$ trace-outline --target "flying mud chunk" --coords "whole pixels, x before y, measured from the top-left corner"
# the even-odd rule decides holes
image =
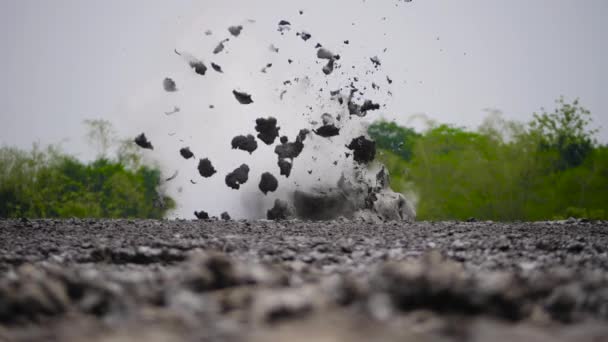
[[[323,124],[323,126],[322,126],[316,130],[313,130],[314,133],[322,137],[331,137],[339,135],[340,129],[334,125],[334,118],[328,113],[324,113],[321,117]]]
[[[171,176],[165,179],[165,182],[168,182],[173,180],[178,176],[179,172],[179,170],[176,170]]]
[[[142,148],[147,149],[153,150],[153,147],[150,141],[148,141],[144,133],[141,133],[141,134],[137,136],[134,140],[134,141],[138,146]]]
[[[300,33],[295,34],[298,36],[300,36],[301,39],[305,41],[309,40],[312,37],[310,33],[303,31]]]
[[[353,139],[350,144],[346,147],[353,151],[353,157],[355,161],[359,163],[364,164],[368,163],[374,160],[376,152],[376,146],[374,141],[368,139],[361,135],[360,137]]]
[[[213,166],[211,162],[208,158],[204,158],[206,159],[200,159],[198,166],[198,170],[200,175],[205,178],[208,178],[212,176],[217,172],[215,168]]]
[[[222,214],[221,212],[220,218],[225,221],[230,221],[231,219],[230,214],[229,216],[228,212],[223,212]]]
[[[285,32],[290,30],[291,28],[291,24],[290,22],[285,20],[281,20],[278,25],[278,32],[279,32],[283,35]]]
[[[230,26],[228,29],[229,33],[235,37],[238,37],[240,34],[243,28],[243,26],[242,25],[239,25],[235,26]]]
[[[214,70],[219,73],[223,73],[222,67],[219,65],[212,62],[211,65]]]
[[[272,117],[268,117],[267,119],[261,118],[256,119],[256,123],[255,130],[259,133],[257,136],[258,138],[268,145],[273,144],[275,140],[279,135],[280,127],[277,127],[277,122],[276,118]]]
[[[248,179],[249,168],[246,164],[242,164],[242,165],[226,176],[225,179],[226,185],[233,189],[238,190],[242,184],[246,183]]]
[[[237,149],[249,152],[250,154],[254,152],[257,148],[258,146],[256,141],[255,138],[251,135],[243,136],[245,135],[241,135],[234,137],[231,143],[232,147],[232,149]]]
[[[313,130],[314,133],[322,137],[326,138],[335,136],[339,135],[340,129],[333,124],[327,124],[329,125],[324,125],[315,130]]]
[[[195,60],[190,62],[189,63],[190,67],[198,74],[204,76],[207,70],[207,69],[206,65],[201,61]]]
[[[194,157],[194,155],[189,148],[190,147],[183,147],[185,148],[181,148],[180,151],[181,156],[185,159],[189,159],[193,157]]]
[[[292,163],[288,160],[284,159],[280,159],[278,160],[278,164],[280,171],[280,175],[284,175],[287,179],[290,175],[292,167]]]
[[[275,192],[278,187],[278,182],[276,178],[270,173],[266,172],[262,174],[261,179],[259,184],[259,188],[265,195],[269,192]]]
[[[381,62],[379,58],[376,56],[372,57],[371,56],[370,60],[373,64],[376,69],[380,67],[381,66]]]
[[[376,103],[374,103],[370,100],[366,100],[360,109],[362,113],[365,113],[370,110],[376,110],[380,109],[380,105]]]
[[[275,153],[278,155],[279,159],[293,159],[298,157],[302,151],[304,146],[302,142],[298,141],[294,142],[287,142],[282,144],[275,147]]]
[[[245,105],[250,104],[254,102],[252,99],[251,95],[244,92],[240,92],[235,90],[233,90],[233,94],[238,102],[241,104]]]
[[[275,199],[274,207],[267,211],[267,219],[276,221],[281,220],[285,220],[290,219],[294,217],[294,211],[287,202],[279,199]]]
[[[170,78],[165,78],[163,81],[163,87],[165,91],[169,92],[173,92],[177,91],[177,89],[175,81]]]
[[[202,211],[195,211],[194,214],[197,219],[202,220],[209,220],[209,216],[207,212],[200,210]]]
[[[322,68],[323,74],[328,75],[332,73],[334,69],[335,65],[335,61],[339,59],[339,55],[335,55],[330,51],[327,49],[321,47],[317,51],[317,58],[321,59],[325,59],[328,60],[327,64]]]
[[[229,41],[229,39],[225,39],[221,41],[220,41],[216,47],[214,48],[213,53],[213,54],[217,54],[223,51],[225,47],[224,43]]]

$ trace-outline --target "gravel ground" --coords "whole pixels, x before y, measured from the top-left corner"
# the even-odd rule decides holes
[[[540,223],[438,222],[372,224],[342,220],[324,222],[87,220],[4,220],[0,222],[0,341],[218,341],[579,341],[608,341],[608,223],[572,220]]]

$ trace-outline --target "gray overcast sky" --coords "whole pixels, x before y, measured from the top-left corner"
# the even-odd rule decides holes
[[[396,0],[312,0],[308,1],[260,0],[253,1],[159,0],[2,0],[0,4],[0,63],[3,79],[0,89],[0,143],[29,148],[32,142],[56,143],[66,139],[65,150],[86,157],[89,150],[83,143],[82,120],[89,118],[107,118],[117,126],[122,135],[131,136],[143,130],[165,136],[168,130],[179,131],[188,144],[203,149],[205,145],[191,137],[193,123],[206,128],[205,135],[210,137],[229,128],[229,121],[246,114],[241,107],[235,106],[229,90],[236,87],[250,90],[262,101],[276,95],[275,88],[264,91],[266,81],[280,82],[285,79],[311,72],[304,59],[315,61],[312,45],[318,41],[340,53],[344,63],[363,63],[376,54],[382,58],[382,72],[394,80],[386,107],[379,116],[405,123],[411,115],[423,113],[440,122],[476,127],[486,115],[485,108],[495,108],[504,112],[506,118],[525,121],[541,107],[553,108],[554,100],[562,94],[571,99],[578,97],[593,114],[596,125],[601,126],[600,141],[608,143],[608,37],[608,0],[520,0],[504,1],[472,0],[415,0],[409,3]],[[172,53],[174,47],[207,60],[217,57],[227,71],[221,78],[214,74],[203,80],[191,78],[189,68]],[[291,20],[295,30],[304,29],[314,35],[308,45],[294,37],[281,37],[275,30],[280,19]],[[218,41],[228,36],[227,26],[240,23],[246,26],[242,35],[227,44],[228,53],[214,57],[210,52]],[[291,112],[284,103],[257,101],[251,109],[262,113]],[[164,76],[173,76],[185,91],[171,97],[162,91],[160,84]],[[162,113],[174,105],[183,106],[182,116],[166,121]],[[260,79],[259,70],[268,61],[276,62],[269,79]],[[221,118],[211,119],[208,104],[220,105]],[[267,47],[271,42],[281,47],[280,55],[271,57]],[[296,58],[294,65],[286,66],[286,58]],[[175,163],[179,160],[162,157],[161,161]],[[215,33],[208,37],[202,33],[209,28]],[[342,43],[344,39],[351,40],[347,48]],[[292,117],[283,116],[283,123],[289,121]],[[168,153],[175,154],[173,145]]]

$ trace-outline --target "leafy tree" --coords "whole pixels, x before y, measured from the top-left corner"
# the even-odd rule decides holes
[[[9,147],[0,147],[0,217],[33,217],[37,218],[54,217],[142,218],[163,218],[175,205],[174,200],[163,194],[159,187],[161,176],[158,168],[141,164],[141,157],[137,151],[129,147],[119,148],[118,156],[114,159],[101,156],[107,153],[109,140],[106,133],[113,131],[110,124],[92,125],[95,133],[87,135],[101,137],[102,142],[98,144],[106,149],[97,160],[86,164],[70,156],[62,153],[56,148],[52,147],[42,150],[35,144],[31,152]]]
[[[556,163],[557,170],[563,170],[581,165],[592,150],[594,146],[593,135],[598,131],[589,129],[588,126],[592,121],[590,111],[581,106],[578,99],[574,100],[572,104],[566,102],[562,96],[556,102],[558,106],[553,112],[549,113],[545,109],[541,109],[541,113],[534,113],[534,120],[529,124],[533,131],[541,137],[541,148],[545,150],[554,150],[558,152],[559,157]]]
[[[395,122],[379,121],[374,123],[368,128],[368,132],[372,138],[376,141],[377,147],[381,149],[390,151],[408,161],[412,159],[412,152],[416,139],[421,136],[411,128],[398,126]]]

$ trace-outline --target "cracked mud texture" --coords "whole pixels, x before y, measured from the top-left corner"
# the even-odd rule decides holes
[[[391,222],[376,224],[344,220],[322,222],[97,220],[1,220],[0,225],[0,341],[282,341],[608,341],[608,222],[573,221],[531,223],[455,222],[419,223]]]

